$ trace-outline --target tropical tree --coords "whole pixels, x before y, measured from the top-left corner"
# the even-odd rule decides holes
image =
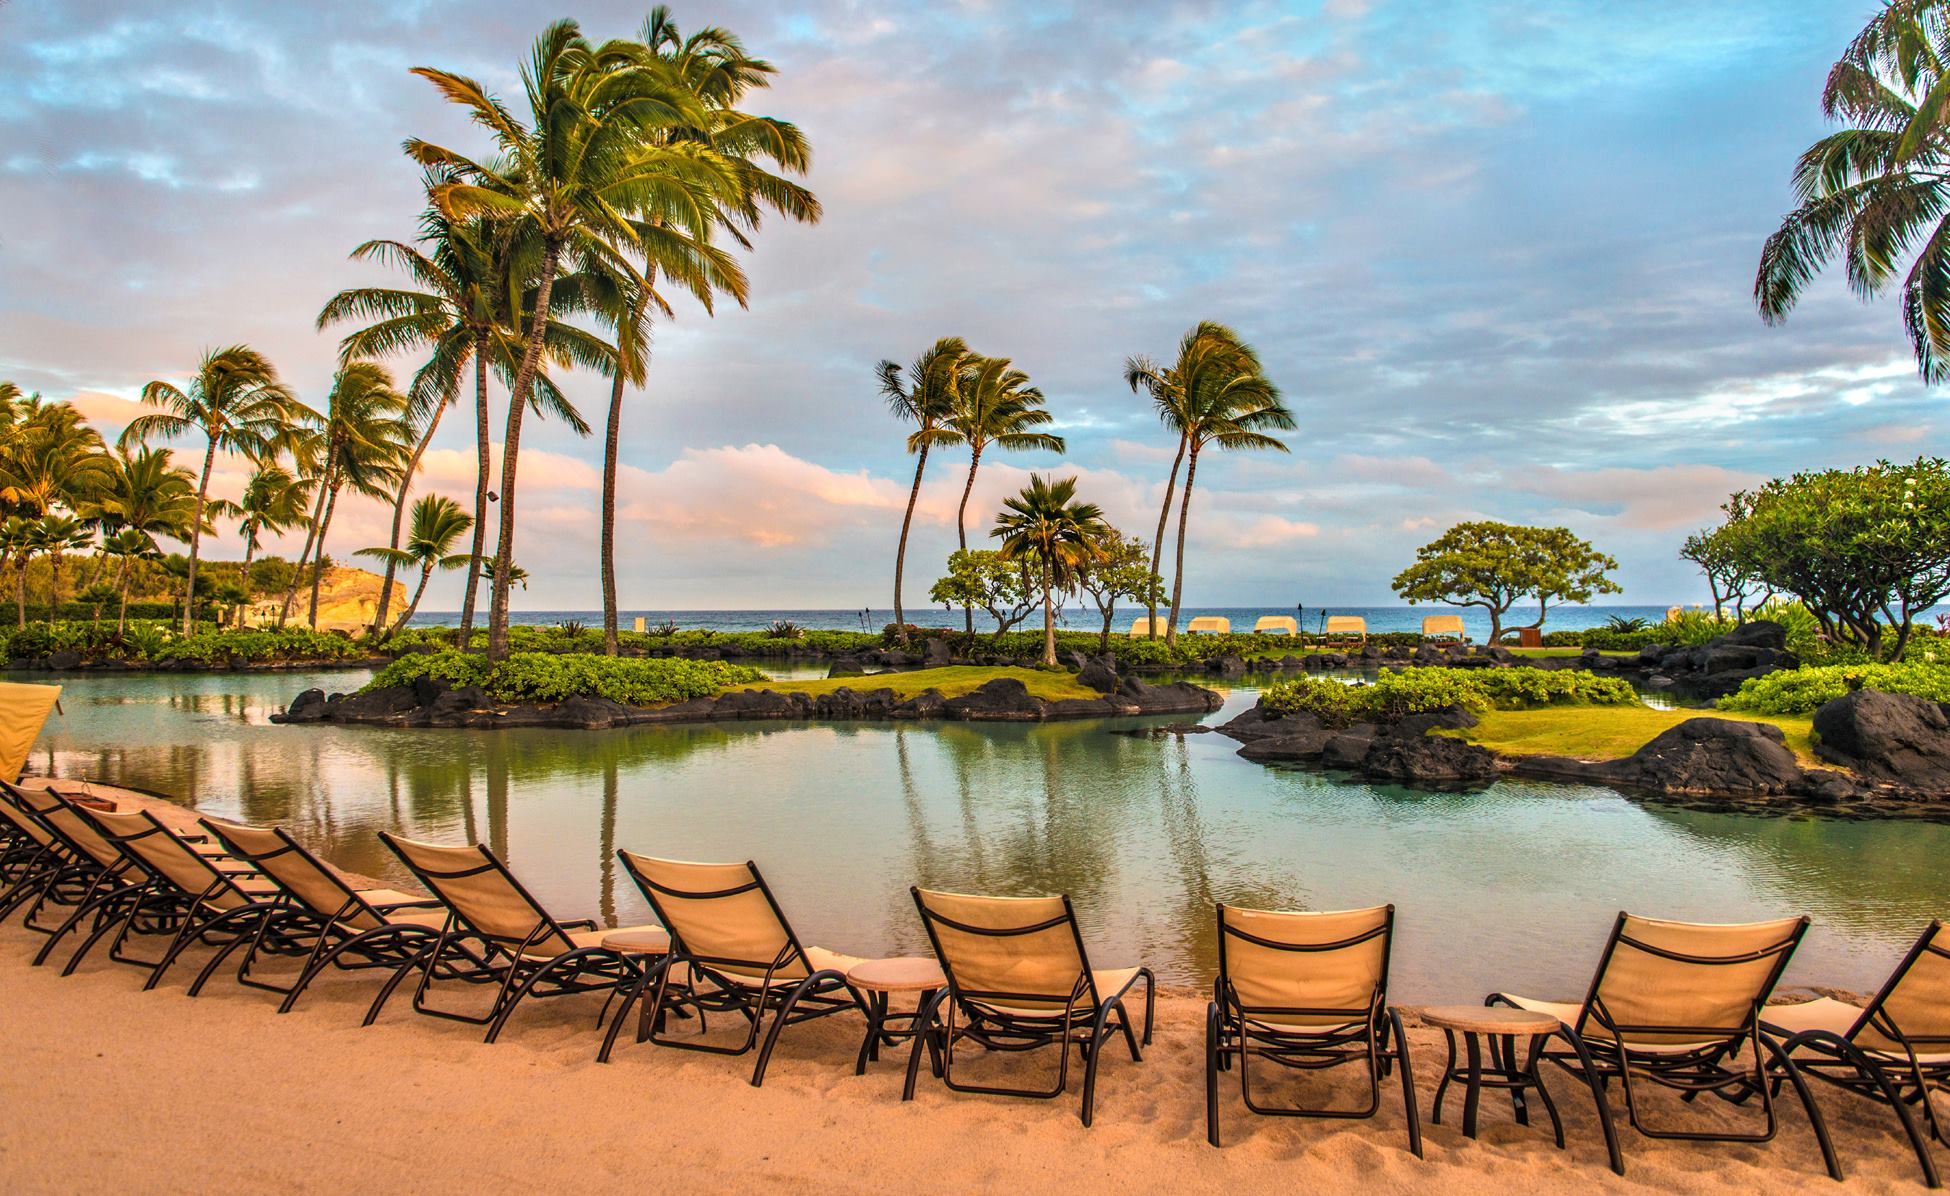
[[[882,396],[897,419],[916,426],[906,439],[906,451],[916,455],[917,464],[901,527],[894,574],[894,620],[900,642],[905,645],[907,638],[902,599],[904,556],[930,450],[961,443],[961,435],[949,423],[956,410],[961,367],[970,354],[965,341],[959,337],[944,337],[915,359],[903,374],[902,367],[890,360],[882,360],[876,368]],[[965,541],[959,551],[966,552]]]
[[[1178,430],[1178,444],[1168,477],[1152,546],[1151,569],[1155,574],[1161,572],[1163,543],[1187,444],[1186,427],[1189,422],[1184,377],[1197,378],[1213,359],[1224,362],[1232,335],[1225,326],[1204,321],[1184,335],[1174,365],[1166,367],[1141,354],[1126,359],[1125,378],[1134,393],[1149,393],[1161,422]],[[1148,604],[1148,638],[1157,639],[1157,603]]]
[[[1167,642],[1175,647],[1184,576],[1186,533],[1200,452],[1213,444],[1226,451],[1267,450],[1287,451],[1285,444],[1268,432],[1294,428],[1293,414],[1281,403],[1279,390],[1264,374],[1257,353],[1228,327],[1210,322],[1197,326],[1181,343],[1179,361],[1168,371],[1139,371],[1140,361],[1127,362],[1127,381],[1151,390],[1163,421],[1179,433],[1185,465],[1184,485],[1180,495],[1173,582],[1169,603],[1173,616],[1167,627]],[[1149,381],[1154,373],[1162,386]],[[1172,501],[1168,484],[1166,507]]]
[[[1040,450],[1061,453],[1066,450],[1063,437],[1035,430],[1053,422],[1041,391],[1029,385],[1028,374],[1014,368],[1009,359],[970,354],[963,360],[955,386],[954,408],[947,422],[957,440],[969,448],[970,458],[964,487],[957,513],[958,546],[967,549],[965,528],[966,512],[983,453],[990,445],[1009,451]],[[973,636],[972,608],[964,608],[966,633]]]
[[[120,562],[115,586],[119,594],[119,610],[117,624],[117,635],[123,634],[126,630],[128,605],[134,562],[141,559],[153,559],[161,555],[150,534],[132,527],[125,527],[105,537],[98,550],[106,558]],[[0,541],[4,541],[4,535],[0,533]]]
[[[244,615],[253,598],[251,569],[265,534],[278,535],[304,521],[315,479],[301,480],[275,460],[259,461],[238,501],[212,500],[220,517],[236,519],[246,548],[241,571],[242,599],[237,605],[236,624],[243,627]]]
[[[430,199],[451,218],[494,216],[516,221],[533,240],[534,274],[524,350],[513,381],[504,436],[497,559],[512,564],[520,438],[528,391],[542,360],[555,280],[565,260],[613,260],[639,236],[630,215],[654,211],[695,237],[707,239],[719,212],[714,200],[739,182],[722,157],[696,142],[662,145],[653,133],[669,126],[707,128],[710,116],[681,79],[621,45],[592,46],[573,21],[563,20],[547,27],[522,75],[529,114],[526,123],[471,78],[428,67],[414,70],[490,132],[498,155],[484,160],[413,138],[406,149],[420,163],[449,177],[431,190]],[[508,651],[508,576],[497,572],[491,590],[488,656],[500,660]]]
[[[996,620],[996,639],[1035,612],[1040,596],[1025,560],[1006,558],[998,550],[953,550],[948,557],[946,574],[931,586],[929,599],[950,608],[981,608]]]
[[[1519,601],[1535,601],[1539,618],[1526,627],[1542,628],[1550,602],[1586,603],[1597,594],[1621,592],[1608,575],[1618,562],[1564,528],[1535,528],[1490,521],[1461,522],[1417,550],[1416,562],[1395,577],[1392,589],[1410,603],[1433,602],[1484,609],[1492,622],[1487,643],[1495,645],[1504,633],[1503,618]]]
[[[218,450],[262,457],[289,431],[296,400],[267,359],[247,346],[238,345],[206,353],[186,389],[162,380],[149,382],[142,390],[142,403],[162,410],[136,417],[122,432],[119,443],[124,447],[146,444],[149,440],[201,433],[206,443],[191,522],[182,629],[189,632],[195,606],[196,570],[211,474]]]
[[[1106,530],[1100,507],[1075,499],[1076,477],[1050,481],[1032,473],[1030,483],[1018,495],[1007,499],[990,537],[1000,540],[1002,557],[1028,563],[1041,591],[1044,627],[1043,665],[1056,666],[1053,594],[1070,591],[1093,546]]]
[[[43,516],[33,524],[29,535],[32,551],[47,556],[50,567],[48,598],[48,625],[51,630],[56,621],[61,565],[67,554],[84,549],[93,542],[93,534],[83,521],[73,516],[49,514]]]
[[[308,426],[294,441],[296,453],[316,479],[316,495],[309,534],[286,595],[283,612],[288,618],[307,557],[312,561],[307,624],[315,628],[327,537],[340,493],[348,487],[356,494],[382,501],[390,498],[404,470],[412,441],[412,428],[405,415],[410,401],[395,389],[390,373],[374,362],[352,362],[338,369],[323,413],[308,412],[303,419]]]
[[[41,516],[64,506],[71,510],[94,497],[111,472],[101,437],[69,403],[43,403],[37,395],[6,407],[5,437],[0,442],[0,498]]]
[[[17,625],[21,630],[26,627],[26,589],[27,569],[33,550],[35,521],[15,514],[0,522],[0,553],[15,572]]]
[[[1850,288],[1865,301],[1881,294],[1900,277],[1904,320],[1922,376],[1932,384],[1950,376],[1950,68],[1950,10],[1937,0],[1887,0],[1828,74],[1822,97],[1824,115],[1847,126],[1815,142],[1797,161],[1791,181],[1799,203],[1763,247],[1754,289],[1761,316],[1771,325],[1783,322],[1813,279],[1836,255],[1843,259]]]
[[[1152,551],[1140,540],[1107,526],[1091,544],[1076,573],[1076,590],[1091,598],[1102,618],[1099,653],[1107,653],[1117,603],[1121,599],[1128,598],[1154,608],[1162,599],[1162,579],[1148,561]]]
[[[421,497],[413,506],[410,529],[401,547],[377,547],[361,549],[358,554],[377,558],[404,569],[417,566],[421,572],[411,598],[396,624],[387,631],[388,637],[398,634],[410,621],[416,611],[435,568],[452,569],[468,565],[471,559],[468,554],[455,554],[452,550],[456,541],[468,531],[475,521],[454,501],[444,496],[430,494]]]

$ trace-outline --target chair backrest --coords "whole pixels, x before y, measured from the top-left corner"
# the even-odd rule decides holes
[[[1153,620],[1148,617],[1140,617],[1133,621],[1129,634],[1131,638],[1148,637],[1151,633]],[[1162,634],[1166,628],[1167,620],[1160,619],[1158,630]]]
[[[247,862],[301,908],[325,922],[336,921],[355,930],[375,929],[386,920],[338,875],[280,827],[260,827],[205,818],[199,821],[236,859]]]
[[[811,975],[811,966],[800,943],[754,863],[711,863],[668,860],[620,850],[618,856],[672,938],[672,954],[704,968],[746,977],[797,981]]]
[[[1338,1025],[1365,1020],[1384,1003],[1392,937],[1393,905],[1334,912],[1268,911],[1218,905],[1219,990],[1245,1017],[1294,1024]]]
[[[80,808],[52,789],[25,788],[16,790],[19,797],[64,846],[79,858],[91,859],[102,868],[112,870],[125,866],[125,856],[115,845],[105,838],[97,826],[82,815]]]
[[[1076,997],[1073,1012],[1095,1013],[1099,999],[1077,921],[1068,897],[992,897],[915,889],[911,890],[937,958],[958,1000],[979,1008],[1045,1009],[1055,1017]]]
[[[1215,616],[1204,616],[1191,619],[1187,628],[1188,633],[1210,633],[1225,634],[1229,633],[1230,625],[1228,618]]]
[[[55,844],[56,840],[12,785],[0,780],[0,820],[14,827],[22,834],[44,847]]]
[[[1290,636],[1298,636],[1298,622],[1293,616],[1262,616],[1257,619],[1253,629],[1255,634],[1269,634],[1278,633]]]
[[[1453,635],[1459,638],[1464,636],[1465,630],[1462,616],[1455,614],[1425,616],[1422,622],[1422,636],[1429,637]]]
[[[484,845],[435,845],[403,838],[380,830],[379,837],[472,934],[513,954],[561,955],[575,948],[559,924],[543,909],[497,857]]]
[[[85,814],[106,836],[156,881],[173,887],[186,896],[203,898],[218,909],[233,909],[260,899],[239,888],[233,875],[221,870],[146,810],[108,812],[83,808]]]
[[[1325,619],[1325,634],[1366,634],[1365,618],[1358,616],[1330,616]]]
[[[1810,923],[1806,916],[1743,924],[1698,924],[1651,919],[1620,913],[1576,1026],[1587,1038],[1616,1038],[1627,1045],[1657,1046],[1723,1041],[1746,1034]]]
[[[1931,923],[1865,1010],[1849,1037],[1857,1045],[1871,1050],[1903,1052],[1905,1042],[1919,1047],[1919,1053],[1935,1053],[1950,1045],[1950,929],[1940,919]]]

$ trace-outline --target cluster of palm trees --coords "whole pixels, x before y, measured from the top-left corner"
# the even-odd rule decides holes
[[[1174,500],[1179,504],[1170,610],[1180,610],[1192,491],[1201,454],[1213,446],[1226,450],[1287,449],[1272,433],[1293,428],[1294,420],[1253,349],[1226,325],[1203,321],[1185,334],[1169,367],[1139,355],[1127,359],[1124,378],[1134,392],[1149,395],[1165,428],[1178,434],[1178,446],[1167,481],[1151,553],[1151,572],[1158,575]],[[929,454],[934,449],[966,445],[970,454],[957,520],[958,543],[966,551],[966,510],[984,449],[1065,451],[1062,437],[1038,430],[1053,422],[1042,395],[1009,360],[973,354],[960,337],[943,338],[905,367],[885,360],[876,367],[881,391],[895,417],[914,426],[905,445],[918,459],[896,551],[894,583],[895,624],[905,638],[902,592],[905,552]],[[1021,555],[1033,543],[1046,546],[1031,553],[1043,574],[1046,607],[1051,590],[1068,591],[1065,580],[1092,538],[1109,533],[1096,506],[1074,501],[1075,478],[1052,483],[1033,475],[1031,485],[1008,502],[994,534]],[[1030,538],[1019,522],[1034,510],[1040,531]],[[1054,660],[1053,624],[1046,608],[1046,656]],[[1156,596],[1148,604],[1152,638],[1159,634]],[[1165,636],[1175,646],[1178,619],[1168,620]]]
[[[744,305],[749,283],[728,245],[746,249],[767,212],[810,223],[821,216],[817,198],[791,178],[810,167],[809,145],[796,126],[740,109],[747,94],[768,86],[774,67],[748,53],[734,34],[714,27],[683,35],[662,6],[652,12],[637,38],[591,43],[571,20],[548,26],[522,73],[526,112],[517,112],[470,78],[434,68],[414,69],[488,133],[493,147],[483,156],[410,138],[405,152],[424,169],[427,203],[415,241],[375,240],[356,248],[353,257],[388,264],[408,276],[409,286],[342,291],[323,308],[318,325],[358,322],[340,345],[346,361],[404,352],[424,353],[399,414],[413,430],[405,458],[394,474],[347,475],[343,484],[381,483],[394,507],[392,543],[376,555],[387,564],[376,628],[388,618],[397,569],[447,566],[452,552],[414,549],[421,532],[459,525],[445,508],[415,507],[410,536],[406,516],[414,474],[444,412],[472,382],[477,474],[473,513],[457,512],[472,530],[461,616],[463,642],[475,623],[479,579],[488,578],[488,653],[497,659],[507,653],[521,439],[527,412],[562,420],[581,435],[589,427],[551,381],[551,368],[590,367],[611,380],[604,435],[600,560],[606,652],[618,651],[615,558],[616,485],[623,399],[647,382],[652,322],[673,315],[669,294],[682,290],[709,312],[722,296]],[[506,390],[499,483],[493,477],[489,375]],[[485,541],[492,520],[498,544],[491,555]]]

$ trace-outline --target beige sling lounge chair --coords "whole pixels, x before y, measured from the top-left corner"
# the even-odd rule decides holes
[[[281,917],[267,921],[255,937],[229,945],[211,959],[188,992],[195,997],[227,956],[240,947],[247,947],[237,972],[238,983],[283,995],[278,1013],[289,1013],[307,987],[328,967],[346,970],[397,969],[436,946],[449,913],[438,900],[385,888],[356,889],[280,827],[261,827],[202,818],[201,825],[237,859],[249,865],[283,894],[287,906]],[[288,985],[253,978],[253,967],[266,952],[305,957],[299,975]],[[466,961],[470,967],[482,966],[477,956]]]
[[[1380,1107],[1380,1083],[1392,1066],[1399,1068],[1411,1153],[1422,1156],[1420,1125],[1406,1039],[1399,1013],[1387,1004],[1386,993],[1394,911],[1392,906],[1337,912],[1282,912],[1231,907],[1217,906],[1219,969],[1207,1014],[1206,1087],[1208,1141],[1219,1146],[1219,1072],[1237,1067],[1242,1101],[1250,1111],[1264,1115],[1356,1119],[1372,1117]],[[1352,1063],[1364,1063],[1369,1074],[1366,1106],[1349,1109],[1262,1106],[1254,1101],[1248,1062],[1254,1058],[1292,1070],[1321,1070]]]
[[[1950,1140],[1931,1100],[1930,1089],[1950,1092],[1950,932],[1941,920],[1931,922],[1869,1004],[1859,1008],[1827,997],[1796,1004],[1770,1005],[1762,1011],[1763,1030],[1780,1039],[1783,1057],[1795,1060],[1799,1071],[1892,1106],[1915,1152],[1927,1186],[1937,1188],[1942,1185],[1927,1142],[1910,1107],[1921,1106],[1930,1137],[1940,1142]]]
[[[1324,634],[1328,636],[1356,636],[1361,644],[1365,645],[1367,630],[1364,617],[1356,616],[1329,616],[1325,619]]]
[[[1297,620],[1292,616],[1262,616],[1256,620],[1253,630],[1253,634],[1278,634],[1296,638],[1299,633]]]
[[[597,1057],[606,1063],[633,1004],[640,1004],[637,1038],[680,1049],[738,1056],[752,1050],[768,1015],[771,1020],[752,1072],[751,1085],[761,1087],[771,1056],[785,1027],[851,1010],[866,1014],[866,1003],[846,982],[847,969],[865,960],[801,943],[754,863],[704,863],[667,860],[619,850],[619,858],[672,937],[667,964],[645,974],[622,1001]],[[665,1014],[679,1011],[679,1002],[704,1014],[730,1011],[747,1020],[743,1041],[729,1046],[664,1035]]]
[[[445,904],[448,914],[435,947],[401,966],[382,989],[366,1019],[370,1025],[400,982],[416,970],[420,975],[412,1003],[418,1013],[489,1027],[484,1040],[493,1044],[522,999],[615,991],[641,978],[640,953],[605,944],[613,936],[652,937],[658,928],[646,926],[604,931],[591,920],[560,921],[551,916],[488,848],[482,845],[448,846],[418,842],[380,831],[379,838],[394,851],[423,885]],[[485,1014],[474,1015],[433,1007],[426,997],[437,979],[496,986],[493,1004]]]
[[[1822,1117],[1799,1070],[1760,1029],[1761,1008],[1810,923],[1803,917],[1743,924],[1700,924],[1658,920],[1619,914],[1583,1003],[1558,1003],[1496,992],[1485,1000],[1557,1016],[1567,1048],[1547,1047],[1542,1056],[1585,1081],[1593,1094],[1613,1171],[1625,1173],[1606,1089],[1616,1079],[1623,1090],[1630,1123],[1640,1134],[1657,1139],[1759,1143],[1771,1140],[1778,1129],[1770,1078],[1790,1080],[1807,1111],[1831,1177],[1843,1178]],[[1648,1083],[1678,1090],[1689,1100],[1708,1092],[1737,1105],[1759,1096],[1765,1124],[1757,1131],[1715,1132],[1685,1131],[1648,1125],[1639,1108],[1634,1087]]]
[[[1094,970],[1089,961],[1075,913],[1067,896],[1017,898],[967,895],[915,889],[911,892],[948,983],[918,1014],[902,1100],[912,1100],[924,1049],[947,1087],[955,1091],[1049,1099],[1065,1092],[1072,1047],[1082,1055],[1085,1068],[1080,1115],[1084,1126],[1092,1123],[1097,1068],[1104,1048],[1121,1033],[1135,1062],[1143,1058],[1124,999],[1140,978],[1145,982],[1144,1044],[1151,1042],[1155,997],[1153,974],[1146,967]],[[964,1041],[991,1051],[1022,1051],[1057,1046],[1060,1057],[1054,1084],[1050,1088],[981,1086],[957,1082],[954,1073],[955,1048]]]
[[[1204,616],[1192,618],[1187,626],[1187,634],[1212,633],[1210,634],[1230,634],[1229,618],[1214,616]]]
[[[1141,617],[1134,620],[1129,631],[1129,638],[1148,638],[1152,633],[1153,620],[1147,617]],[[1157,633],[1162,636],[1168,628],[1169,620],[1161,617],[1157,622]]]
[[[1468,639],[1462,617],[1455,614],[1425,616],[1422,622],[1421,635],[1424,640],[1452,638],[1459,644],[1466,644]]]

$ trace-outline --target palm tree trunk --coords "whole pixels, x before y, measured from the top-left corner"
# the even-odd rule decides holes
[[[311,554],[323,513],[331,470],[329,464],[319,480],[319,491],[308,527],[307,538],[295,565],[279,615],[280,629],[290,616],[305,565]]]
[[[488,660],[498,662],[507,656],[509,648],[509,592],[514,555],[516,480],[521,427],[529,391],[538,368],[549,315],[552,290],[561,244],[550,242],[545,244],[526,349],[512,386],[504,442],[496,564],[491,592]]]
[[[118,615],[117,632],[118,637],[125,634],[128,602],[132,571],[132,558],[125,557],[121,564],[120,585],[120,607]]]
[[[907,546],[912,518],[917,502],[930,446],[924,443],[921,448],[898,543],[894,579],[894,620],[897,630],[897,641],[904,648],[908,641],[902,603],[902,584],[905,551]]]
[[[1187,439],[1182,432],[1178,448],[1169,476],[1154,540],[1151,570],[1154,577],[1160,573],[1163,538],[1166,531],[1178,472],[1185,455]],[[1148,604],[1148,638],[1156,640],[1157,605],[1155,599]],[[1176,621],[1176,611],[1174,607],[1171,613],[1174,625]]]
[[[17,609],[18,629],[25,630],[27,623],[25,609],[27,593],[26,580],[26,572],[29,558],[23,556],[17,563],[16,589],[17,593],[16,605]]]
[[[1182,496],[1176,542],[1174,581],[1170,611],[1171,617],[1167,633],[1167,645],[1175,648],[1181,606],[1184,569],[1186,529],[1198,454],[1198,446],[1191,446]]]
[[[406,626],[415,613],[430,579],[433,566],[429,563],[423,566],[421,577],[409,603],[396,624],[388,633],[388,638],[398,635]]]
[[[210,478],[213,470],[216,438],[213,433],[208,441],[191,522],[184,608],[181,626],[182,634],[190,634],[194,617],[197,568],[200,551],[200,539]]]
[[[398,551],[407,501],[422,458],[438,427],[447,405],[444,401],[434,411],[425,432],[414,449],[402,478],[396,500],[389,548]],[[396,571],[396,563],[390,556],[387,560],[375,617],[367,634],[375,634],[385,625],[390,606]]]
[[[250,570],[257,545],[254,534],[246,540],[246,555],[243,561],[240,582],[243,598],[237,609],[235,623],[239,630],[245,626],[245,616],[253,598]]]
[[[608,657],[619,654],[618,623],[618,606],[615,567],[616,478],[620,431],[620,420],[625,378],[619,362],[612,384],[606,430],[602,485],[600,543],[600,568],[603,610],[603,651]]]
[[[491,449],[489,431],[489,409],[487,389],[489,338],[484,335],[477,339],[474,349],[477,469],[477,481],[470,556],[463,600],[458,646],[464,650],[468,647],[474,620],[487,523],[487,496],[491,473]]]
[[[967,552],[967,545],[965,530],[965,513],[969,502],[979,463],[982,447],[978,444],[971,444],[971,458],[964,490],[958,509],[957,520],[958,543],[961,551]],[[972,607],[964,604],[965,634],[969,642],[973,641]]]
[[[327,533],[335,510],[338,489],[335,485],[330,490],[322,521],[318,529],[316,546],[313,557],[308,618],[308,626],[315,631],[317,626],[317,616]]]
[[[1056,662],[1054,622],[1052,604],[1052,579],[1047,559],[1042,564],[1041,575],[1043,602],[1044,643],[1042,663],[1046,666],[1054,666]]]
[[[51,632],[55,624],[58,596],[58,588],[61,554],[57,553],[51,553],[49,558],[50,562],[50,580],[48,596],[48,626]]]

